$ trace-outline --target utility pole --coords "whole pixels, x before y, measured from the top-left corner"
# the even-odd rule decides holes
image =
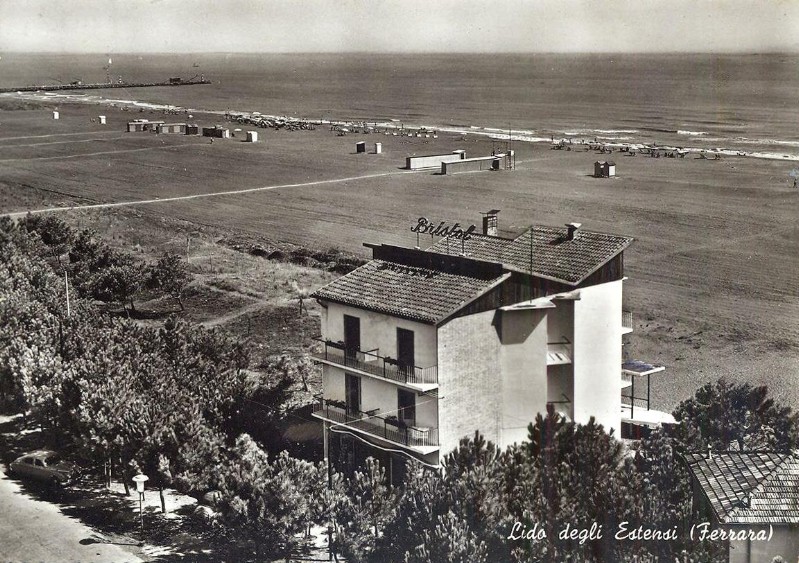
[[[70,307],[69,288],[68,273],[66,269],[64,269],[65,283],[66,304],[67,312],[67,317],[71,316],[70,315]]]

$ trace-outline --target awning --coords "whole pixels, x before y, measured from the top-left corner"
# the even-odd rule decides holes
[[[622,404],[621,415],[622,422],[647,426],[652,428],[656,428],[666,424],[675,424],[676,422],[673,416],[669,413],[652,409],[635,408],[634,413],[629,405]]]
[[[663,371],[665,370],[665,366],[649,363],[639,360],[628,360],[622,363],[622,373],[626,375],[635,376],[644,376]]]

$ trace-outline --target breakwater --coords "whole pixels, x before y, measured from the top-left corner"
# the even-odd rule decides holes
[[[156,87],[163,86],[175,87],[180,86],[211,84],[210,80],[200,79],[202,80],[180,81],[150,82],[130,83],[102,83],[80,84],[40,85],[17,87],[4,87],[0,88],[0,93],[23,92],[53,91],[89,90],[102,89]]]

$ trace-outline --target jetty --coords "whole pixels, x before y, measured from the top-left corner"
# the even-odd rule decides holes
[[[203,78],[197,79],[185,80],[172,78],[167,81],[157,82],[138,82],[134,83],[126,82],[84,83],[75,84],[41,85],[37,85],[18,87],[4,87],[0,88],[0,93],[25,92],[50,91],[90,90],[99,89],[128,88],[156,87],[167,86],[172,87],[179,86],[202,85],[212,84],[211,81]]]

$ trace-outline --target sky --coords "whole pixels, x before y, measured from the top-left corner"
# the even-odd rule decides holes
[[[88,53],[185,52],[711,52],[799,52],[799,0],[318,0],[0,0],[0,52],[84,52]]]

